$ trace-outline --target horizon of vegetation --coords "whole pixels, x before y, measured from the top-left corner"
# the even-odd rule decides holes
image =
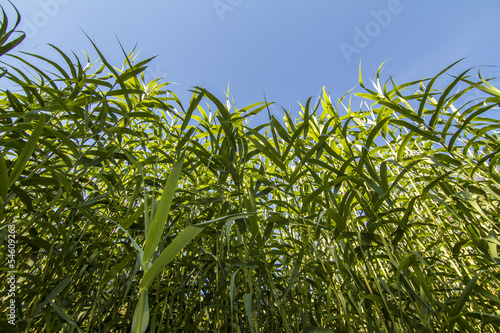
[[[39,54],[12,52],[25,36],[15,30],[20,21],[19,12],[13,28],[9,27],[5,11],[0,26],[0,77],[16,89],[0,90],[0,246],[2,250],[0,265],[7,289],[2,290],[0,328],[6,332],[316,332],[500,332],[500,259],[498,252],[500,225],[500,119],[486,115],[499,110],[500,90],[479,74],[473,77],[468,69],[457,75],[449,74],[458,61],[433,77],[396,85],[392,77],[383,80],[380,67],[369,89],[360,76],[362,108],[354,111],[348,92],[334,103],[325,89],[318,99],[302,103],[296,120],[286,109],[282,120],[271,114],[267,100],[238,109],[228,100],[222,101],[202,87],[193,87],[191,100],[185,105],[159,78],[146,83],[144,73],[152,58],[140,61],[135,53],[123,50],[124,60],[121,69],[109,63],[91,40],[99,59],[82,59],[51,44],[59,59],[49,59]],[[261,113],[267,114],[268,122],[251,127],[248,120]],[[437,81],[446,74],[453,79],[442,88],[437,88]],[[43,62],[49,69],[33,66],[31,59]],[[10,64],[9,60],[22,64],[22,68]]]

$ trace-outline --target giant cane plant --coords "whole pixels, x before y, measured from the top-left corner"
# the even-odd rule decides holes
[[[1,81],[5,88],[0,91],[0,248],[6,249],[8,224],[16,227],[16,327],[7,323],[3,306],[0,329],[6,332],[175,332],[500,332],[500,260],[498,252],[500,227],[500,158],[498,109],[500,94],[494,80],[466,69],[455,73],[462,63],[455,63],[431,78],[399,84],[390,77],[384,81],[380,67],[370,85],[360,77],[360,91],[333,101],[325,88],[315,101],[311,98],[294,110],[279,110],[266,102],[239,108],[226,97],[225,103],[203,88],[195,87],[187,108],[160,78],[147,83],[144,73],[152,59],[138,60],[136,52],[123,52],[125,60],[120,68],[112,66],[93,42],[97,62],[48,45],[59,57],[51,60],[39,54],[12,52],[25,35],[9,28],[5,13],[0,26]],[[251,117],[265,114],[266,123],[250,124]],[[8,256],[1,255],[0,268],[5,274]],[[6,290],[0,291],[2,302],[9,298]]]

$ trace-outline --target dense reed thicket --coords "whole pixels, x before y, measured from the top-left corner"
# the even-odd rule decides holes
[[[390,78],[384,81],[378,71],[371,89],[359,80],[365,92],[356,95],[367,102],[359,111],[344,98],[334,103],[326,93],[301,105],[298,120],[285,110],[283,120],[272,115],[267,102],[238,109],[202,88],[194,88],[191,100],[185,105],[159,80],[144,82],[144,71],[150,59],[139,61],[127,53],[121,70],[108,63],[94,44],[99,57],[96,62],[66,54],[53,45],[59,59],[11,51],[24,37],[10,29],[5,14],[0,29],[1,76],[10,87],[0,92],[0,231],[2,280],[15,274],[15,328],[7,322],[8,289],[2,290],[1,329],[10,332],[86,332],[500,332],[500,259],[498,253],[500,227],[499,118],[500,91],[487,80],[468,74],[450,75],[451,66],[432,78],[398,85]],[[267,114],[269,121],[257,127],[249,126],[248,120],[259,113]],[[440,77],[452,77],[442,90],[435,87]],[[13,233],[16,237],[15,254],[8,252]],[[32,58],[44,63],[44,70],[32,65]],[[24,66],[9,66],[13,59]],[[15,257],[15,269],[8,267]]]

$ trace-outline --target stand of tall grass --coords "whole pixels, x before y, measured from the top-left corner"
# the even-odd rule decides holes
[[[151,332],[500,332],[500,259],[498,253],[500,227],[499,118],[484,115],[498,111],[500,91],[485,78],[471,76],[468,71],[452,76],[448,67],[433,78],[398,85],[391,79],[383,81],[378,71],[371,91],[360,78],[365,106],[357,111],[344,97],[334,104],[325,90],[316,103],[307,99],[295,121],[287,110],[283,120],[271,115],[268,103],[257,103],[239,110],[200,87],[194,87],[192,98],[185,106],[161,81],[144,82],[144,71],[150,59],[138,62],[134,53],[126,54],[121,70],[109,64],[94,44],[100,59],[93,63],[52,48],[61,56],[56,61],[34,54],[12,52],[24,37],[9,28],[5,13],[0,28],[1,75],[14,89],[0,91],[0,217],[1,275],[8,276],[8,226],[16,226],[16,327],[7,322],[8,290],[0,291],[2,314],[0,327],[7,332]],[[268,113],[269,123],[251,128],[247,120],[261,112]],[[442,90],[434,87],[444,75],[452,79]],[[31,59],[44,62],[49,70],[32,66]],[[23,64],[28,70],[8,65],[11,58]],[[478,89],[485,97],[471,98]]]

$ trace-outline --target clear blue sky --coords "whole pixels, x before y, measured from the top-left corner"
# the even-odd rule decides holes
[[[281,105],[296,115],[299,108],[297,102],[305,103],[308,97],[317,96],[325,85],[334,98],[357,86],[359,62],[361,58],[363,76],[366,81],[375,76],[378,66],[386,60],[383,72],[386,79],[391,73],[398,83],[433,76],[456,60],[468,57],[451,72],[457,73],[466,68],[485,65],[500,66],[500,46],[498,42],[498,19],[500,12],[500,2],[496,0],[470,1],[423,1],[401,0],[379,1],[367,0],[359,1],[317,0],[313,1],[283,0],[167,0],[163,1],[99,0],[40,0],[36,1],[14,1],[23,18],[20,28],[29,34],[19,49],[44,55],[50,55],[50,49],[43,44],[52,43],[66,51],[86,51],[92,55],[92,47],[82,30],[91,37],[112,64],[120,67],[123,60],[117,37],[129,52],[136,43],[141,52],[140,59],[158,54],[147,74],[149,78],[164,76],[166,81],[178,83],[169,87],[187,104],[190,96],[188,89],[196,85],[204,87],[222,99],[228,86],[238,108],[266,99],[278,103],[273,112],[281,118]],[[481,71],[487,76],[500,76],[500,68],[486,67]],[[11,12],[10,5],[4,2],[4,8]]]

